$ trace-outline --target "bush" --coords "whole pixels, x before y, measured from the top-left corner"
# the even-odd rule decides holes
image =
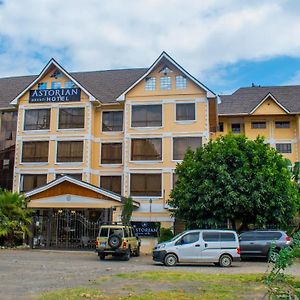
[[[169,228],[162,228],[164,227],[160,228],[160,234],[159,243],[160,243],[170,240],[174,235],[171,229]]]

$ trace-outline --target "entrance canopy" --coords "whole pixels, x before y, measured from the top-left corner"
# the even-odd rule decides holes
[[[26,193],[25,196],[27,200],[27,206],[30,208],[109,208],[123,205],[125,198],[120,195],[68,176],[64,176],[53,181],[44,186],[35,189]],[[133,201],[134,207],[139,207],[139,202]]]

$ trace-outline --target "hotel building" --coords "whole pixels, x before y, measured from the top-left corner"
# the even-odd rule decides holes
[[[213,92],[191,75],[167,54],[164,51],[148,69],[133,69],[70,73],[61,66],[52,58],[38,76],[31,76],[0,79],[0,104],[2,108],[0,131],[0,148],[1,186],[25,193],[29,207],[36,211],[34,222],[34,246],[59,247],[71,247],[88,246],[102,222],[119,221],[124,198],[131,196],[134,201],[134,209],[132,220],[136,226],[146,226],[155,222],[156,226],[173,227],[174,221],[168,203],[169,195],[176,179],[174,172],[177,163],[182,160],[185,152],[189,147],[194,149],[208,142],[217,127],[217,97]],[[155,239],[145,237],[143,243],[145,248],[151,247]]]

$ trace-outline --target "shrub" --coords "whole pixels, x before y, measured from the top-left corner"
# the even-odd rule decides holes
[[[166,228],[162,227],[160,229],[160,234],[159,243],[164,242],[169,240],[174,236],[172,230],[170,228]]]

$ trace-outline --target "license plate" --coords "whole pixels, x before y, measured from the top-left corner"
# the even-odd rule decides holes
[[[100,247],[105,247],[106,246],[106,242],[101,242]]]

